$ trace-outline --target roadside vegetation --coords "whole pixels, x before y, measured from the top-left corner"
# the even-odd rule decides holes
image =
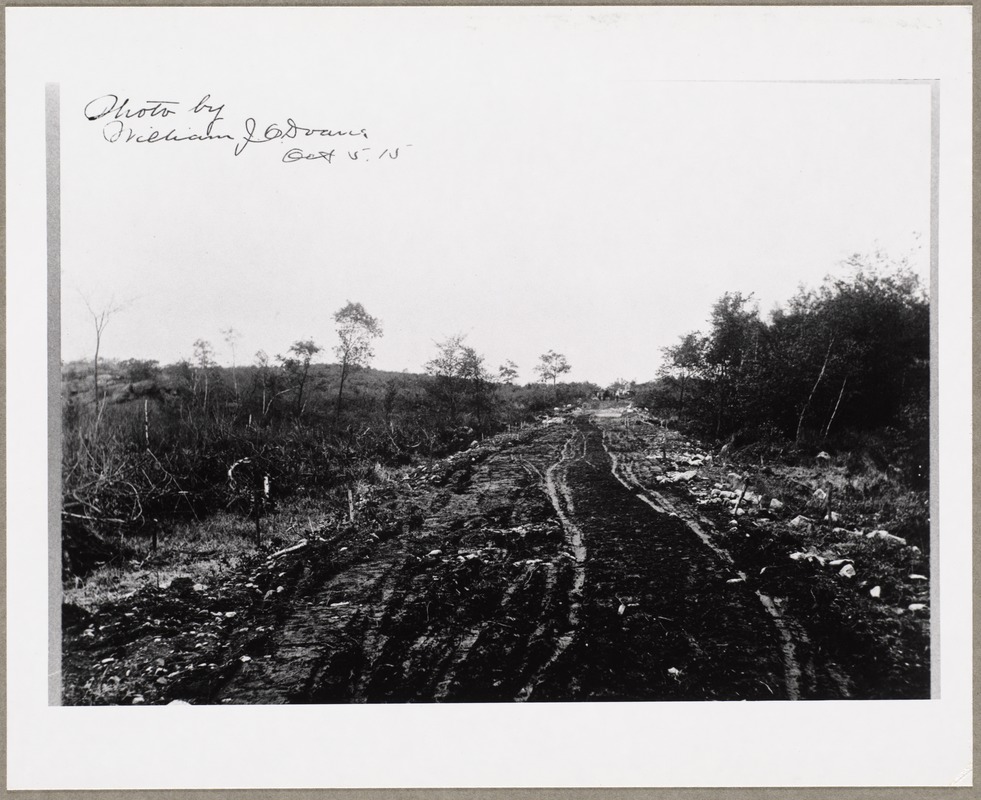
[[[555,384],[555,353],[546,353],[548,382],[517,386],[513,361],[492,373],[477,350],[458,334],[438,343],[422,374],[386,372],[370,368],[373,341],[382,335],[381,323],[356,303],[349,303],[334,316],[337,326],[336,363],[323,363],[325,348],[310,338],[298,339],[285,354],[272,357],[260,351],[249,366],[219,366],[210,341],[196,340],[193,360],[167,365],[139,359],[74,362],[63,365],[63,572],[67,587],[77,587],[94,569],[114,576],[173,560],[166,557],[176,536],[186,552],[208,554],[212,545],[187,541],[187,526],[207,532],[217,526],[227,533],[218,549],[233,554],[264,544],[270,546],[300,527],[312,497],[316,499],[316,516],[351,521],[364,487],[384,481],[388,469],[457,452],[488,436],[528,423],[558,404],[577,403],[598,391],[591,383]],[[226,339],[234,346],[238,334],[228,329]],[[102,341],[105,319],[97,330]]]
[[[667,416],[682,427],[714,442],[728,442],[730,448],[751,447],[774,454],[830,452],[849,453],[853,461],[870,461],[901,476],[912,485],[927,488],[929,469],[930,316],[928,295],[914,274],[901,265],[887,268],[868,266],[870,260],[854,257],[849,278],[829,278],[817,289],[801,288],[795,296],[764,319],[751,293],[727,292],[712,306],[708,332],[690,332],[663,350],[663,362],[658,379],[637,389],[638,403]]]
[[[848,278],[829,278],[817,289],[801,288],[790,301],[764,318],[751,295],[728,292],[712,306],[707,332],[689,332],[663,351],[663,362],[658,379],[633,388],[636,403],[748,469],[758,481],[767,482],[766,471],[781,466],[792,487],[794,467],[811,468],[818,457],[827,467],[823,485],[808,490],[820,492],[822,514],[842,513],[846,508],[864,518],[873,519],[925,550],[929,550],[930,408],[930,317],[928,295],[914,274],[901,265],[883,265],[855,256]]]
[[[475,558],[497,558],[502,571],[537,568],[539,554],[522,538],[515,553],[462,546],[497,534],[486,506],[499,484],[471,487],[476,462],[500,456],[516,474],[543,481],[552,457],[542,449],[540,464],[515,459],[513,448],[588,422],[595,411],[619,483],[642,491],[706,536],[734,571],[725,581],[771,598],[786,636],[796,642],[798,691],[805,697],[926,697],[929,692],[930,564],[930,319],[928,295],[908,269],[855,258],[850,275],[799,292],[765,317],[750,294],[727,292],[711,307],[705,330],[686,333],[663,351],[657,378],[644,384],[621,379],[606,387],[559,381],[571,368],[565,356],[549,349],[531,369],[540,381],[521,386],[512,360],[493,370],[464,335],[439,340],[420,373],[373,370],[372,344],[384,333],[381,323],[355,302],[336,312],[337,344],[332,348],[304,337],[279,356],[258,352],[250,365],[237,364],[235,330],[221,332],[232,353],[232,366],[219,366],[211,341],[196,340],[192,360],[163,366],[153,361],[100,359],[63,365],[63,555],[66,697],[70,703],[167,702],[179,671],[162,665],[169,636],[184,635],[180,619],[193,611],[208,618],[215,651],[203,666],[206,672],[251,661],[225,634],[253,612],[288,611],[293,575],[313,546],[329,554],[329,571],[371,560],[381,545],[411,546],[420,571],[474,569]],[[142,685],[116,670],[127,625],[159,649]],[[421,608],[427,622],[445,600],[434,587]],[[202,669],[197,638],[187,644],[187,669]],[[110,316],[93,312],[99,348]],[[556,542],[558,521],[534,517]],[[617,620],[640,603],[620,598]],[[440,513],[445,524],[438,535],[428,527]],[[203,699],[215,689],[208,681],[196,690]],[[535,503],[547,505],[547,492],[534,491]],[[621,564],[613,577],[636,571]],[[461,500],[473,491],[473,509]]]

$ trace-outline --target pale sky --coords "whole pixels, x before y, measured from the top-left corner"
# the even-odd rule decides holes
[[[543,12],[535,25],[474,26],[464,15],[447,23],[442,37],[420,39],[405,25],[366,26],[362,17],[295,32],[296,46],[267,63],[257,27],[222,43],[223,58],[209,60],[207,31],[155,36],[155,51],[164,65],[170,45],[192,62],[179,70],[88,73],[62,86],[63,360],[92,356],[94,334],[81,294],[97,308],[114,299],[128,304],[109,321],[102,354],[173,361],[190,355],[196,338],[211,340],[222,363],[232,361],[220,331],[231,326],[241,333],[236,361],[250,364],[257,349],[284,354],[293,340],[310,337],[328,349],[336,343],[331,315],[351,299],[383,322],[374,367],[419,372],[441,338],[464,332],[491,369],[512,358],[527,382],[539,354],[554,348],[573,365],[569,380],[652,379],[663,347],[704,324],[713,302],[727,289],[755,293],[766,313],[803,283],[814,287],[849,254],[880,248],[910,261],[927,283],[930,223],[930,91],[928,85],[757,82],[705,81],[659,80],[661,55],[636,27],[611,14],[569,20]],[[175,100],[173,117],[126,121],[136,132],[203,132],[208,120],[190,110],[205,94],[224,108],[212,131],[240,139],[251,116],[260,132],[273,122],[368,134],[251,144],[237,157],[231,141],[109,143],[104,125],[112,116],[89,122],[83,113],[88,102],[113,91],[138,110],[148,101]],[[331,161],[281,162],[290,147],[336,152]],[[123,59],[137,40],[114,44]],[[347,150],[371,147],[353,162]]]

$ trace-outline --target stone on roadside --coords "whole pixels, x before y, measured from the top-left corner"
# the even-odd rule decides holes
[[[884,530],[874,530],[867,534],[867,538],[871,539],[876,538],[902,545],[906,545],[907,541],[903,538],[890,533]]]
[[[926,609],[926,604],[922,603],[913,603],[908,606],[908,610],[913,611],[920,611]]]
[[[776,498],[772,498],[769,503],[769,510],[774,511],[779,511],[784,507],[784,503]]]

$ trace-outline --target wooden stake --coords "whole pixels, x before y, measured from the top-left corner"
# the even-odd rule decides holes
[[[744,479],[744,484],[741,492],[736,502],[733,512],[734,516],[738,514],[738,511],[749,486],[749,482],[748,477]]]
[[[261,544],[261,525],[260,520],[262,496],[258,487],[255,488],[254,495],[255,529],[256,548],[259,548]]]

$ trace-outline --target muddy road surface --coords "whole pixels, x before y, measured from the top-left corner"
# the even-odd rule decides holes
[[[790,697],[797,689],[785,668],[780,632],[755,595],[743,583],[729,584],[737,573],[679,519],[646,504],[617,480],[598,425],[586,417],[571,425],[558,425],[459,471],[418,534],[382,542],[368,560],[317,576],[319,565],[301,563],[303,588],[295,605],[270,638],[217,694],[215,699],[242,702],[609,700]]]
[[[104,662],[147,680],[128,692],[142,702],[269,703],[832,699],[875,695],[852,678],[848,661],[809,632],[808,608],[775,595],[725,545],[737,523],[707,517],[684,491],[674,493],[652,480],[661,470],[631,451],[617,412],[575,414],[552,424],[491,440],[439,463],[407,471],[363,500],[354,525],[319,532],[287,552],[259,557],[241,574],[202,596],[194,587],[175,588],[154,601],[171,605],[149,608],[117,626],[112,636],[68,641],[96,619],[66,625],[66,675]],[[176,621],[164,632],[138,620],[169,613]]]

